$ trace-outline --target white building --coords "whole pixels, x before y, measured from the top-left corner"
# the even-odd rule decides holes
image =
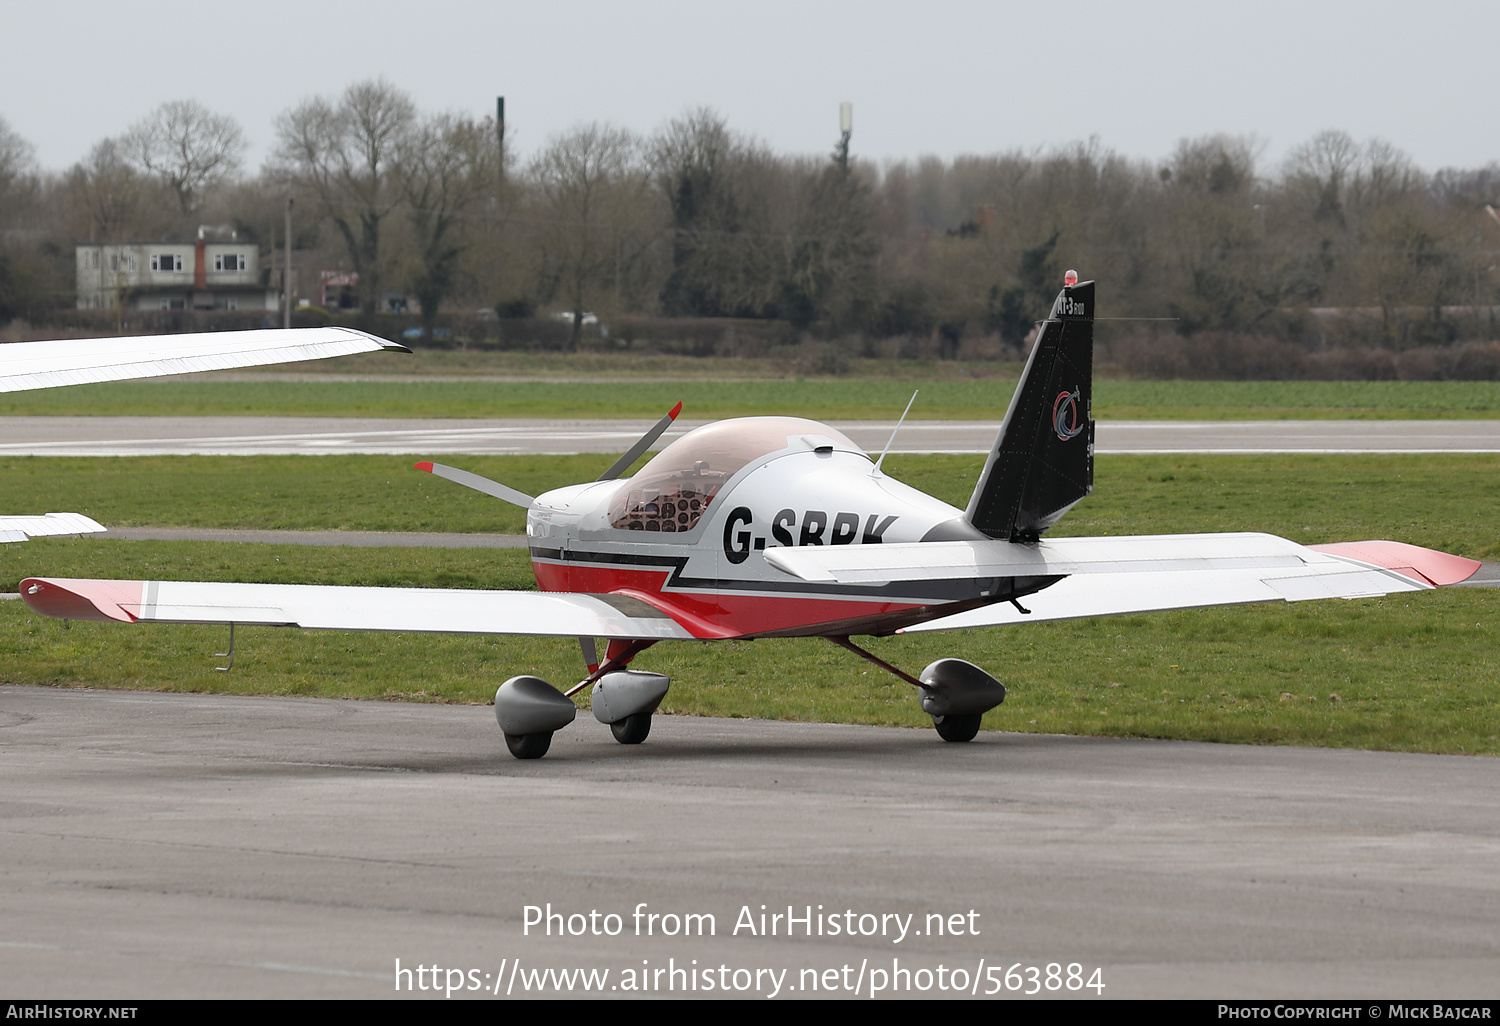
[[[194,243],[179,244],[169,243],[76,246],[76,285],[78,309],[112,309],[118,307],[139,310],[279,310],[279,291],[261,282],[258,246],[253,243],[207,241],[200,238]]]

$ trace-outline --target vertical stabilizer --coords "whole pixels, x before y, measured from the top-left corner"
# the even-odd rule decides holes
[[[1091,414],[1094,296],[1094,281],[1072,284],[1060,292],[1041,330],[965,514],[965,519],[986,536],[1011,540],[1033,540],[1093,489],[1094,424]]]

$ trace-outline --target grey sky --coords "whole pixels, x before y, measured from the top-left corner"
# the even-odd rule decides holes
[[[251,142],[254,168],[273,147],[275,114],[314,94],[334,97],[352,82],[383,75],[424,107],[490,114],[497,94],[506,95],[509,135],[523,156],[577,122],[603,119],[647,133],[690,106],[708,105],[780,153],[827,153],[836,139],[839,101],[854,103],[853,153],[880,160],[1046,147],[1094,136],[1105,146],[1134,157],[1165,158],[1180,138],[1218,132],[1257,135],[1264,143],[1262,169],[1269,170],[1293,146],[1326,127],[1388,139],[1428,170],[1500,160],[1490,109],[1500,45],[1500,4],[1475,0],[1294,2],[985,3],[966,0],[892,2],[652,0],[509,2],[314,0],[166,6],[77,0],[65,5],[3,0],[4,61],[0,63],[0,116],[35,145],[44,168],[62,169],[166,100],[190,98],[239,120]]]

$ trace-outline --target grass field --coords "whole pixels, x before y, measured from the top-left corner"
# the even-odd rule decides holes
[[[1008,701],[985,719],[991,729],[1500,754],[1500,676],[1495,657],[1496,591],[1454,589],[1389,599],[1192,611],[876,640],[879,655],[915,671],[937,656],[958,655],[990,668],[1012,689]],[[12,600],[0,603],[0,681],[19,683],[472,702],[486,702],[501,679],[525,671],[565,684],[581,674],[575,641],[241,629],[233,672],[213,672],[228,634],[225,628],[64,623],[39,617]],[[1308,542],[1387,536],[1484,559],[1500,555],[1500,530],[1494,513],[1500,457],[1124,457],[1099,460],[1096,492],[1059,524],[1058,533],[1078,534],[1260,529]],[[8,509],[81,508],[109,524],[513,531],[510,508],[378,457],[25,460],[0,462]],[[524,551],[364,549],[90,539],[47,539],[0,547],[0,592],[28,574],[478,588],[531,587]],[[925,726],[908,686],[823,641],[658,645],[637,665],[673,675],[669,712]],[[472,457],[464,465],[518,486],[537,490],[586,476],[609,458]],[[892,475],[955,502],[968,496],[979,458],[902,456],[886,461]]]
[[[1492,514],[1500,495],[1500,456],[1454,455],[1268,456],[1100,456],[1096,464],[1096,491],[1056,527],[1055,534],[1130,534],[1263,529],[1304,543],[1385,537],[1485,558],[1500,555],[1500,518]],[[413,469],[409,457],[351,455],[327,456],[64,458],[0,457],[5,510],[18,512],[77,511],[108,525],[320,530],[325,529],[522,533],[525,516],[520,509]],[[597,477],[612,461],[611,455],[453,457],[449,461],[532,494]],[[897,455],[888,456],[883,468],[892,476],[960,507],[967,502],[984,457]],[[0,546],[0,567],[26,549]]]
[[[783,380],[585,380],[575,381],[415,380],[203,380],[123,382],[0,394],[0,416],[35,415],[255,415],[425,418],[656,418],[681,399],[689,420],[772,414],[803,415],[819,420],[896,419],[915,390],[921,391],[911,415],[916,419],[999,420],[1013,391],[1015,367],[1002,377],[979,379],[788,378]],[[1101,380],[1095,383],[1093,412],[1100,419],[1500,418],[1500,382],[1170,382]]]

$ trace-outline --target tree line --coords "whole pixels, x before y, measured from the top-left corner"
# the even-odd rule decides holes
[[[444,312],[494,308],[502,318],[572,312],[572,346],[580,345],[585,311],[607,322],[632,317],[769,320],[867,353],[1019,353],[1070,267],[1100,282],[1101,338],[1120,362],[1156,373],[1214,374],[1257,363],[1299,373],[1401,374],[1403,362],[1327,356],[1355,348],[1399,353],[1481,345],[1495,340],[1500,284],[1500,164],[1428,173],[1388,143],[1327,130],[1300,144],[1278,166],[1265,166],[1256,139],[1218,135],[1184,140],[1164,160],[1129,159],[1092,139],[1048,150],[874,164],[851,153],[847,135],[822,156],[780,155],[706,108],[685,112],[648,137],[598,122],[558,133],[525,164],[503,151],[494,119],[419,110],[407,94],[381,79],[352,85],[340,97],[310,99],[278,116],[272,157],[252,174],[241,127],[189,100],[167,103],[63,172],[41,169],[29,144],[0,120],[0,322],[71,306],[73,248],[77,243],[185,241],[204,223],[277,250],[286,200],[294,200],[296,266],[358,272],[358,304],[368,316],[392,289],[416,298],[429,326]],[[1406,362],[1440,374],[1477,363],[1450,356]]]

